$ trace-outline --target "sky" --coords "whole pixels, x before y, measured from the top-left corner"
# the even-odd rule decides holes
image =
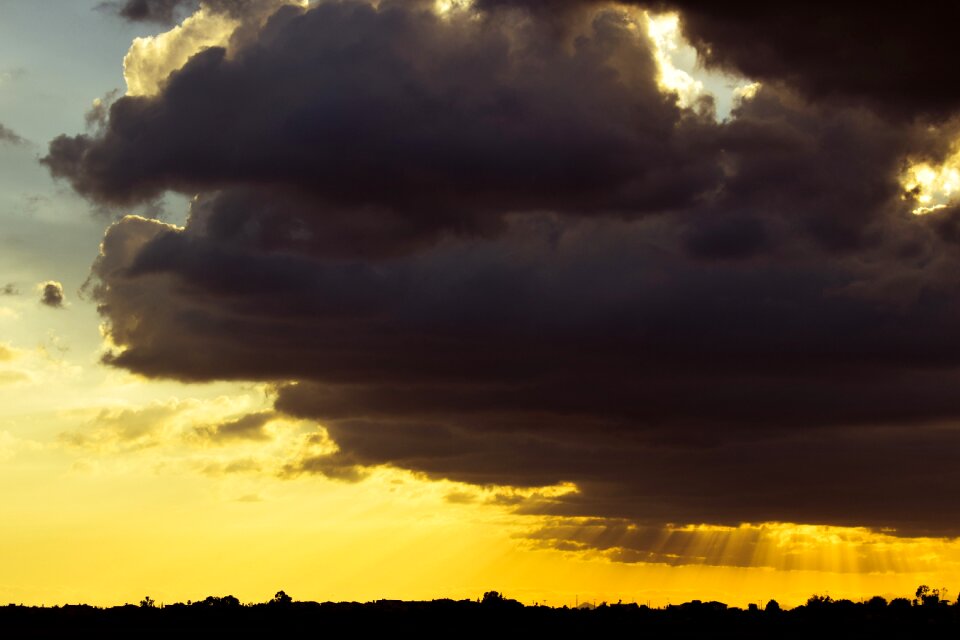
[[[168,602],[232,594],[244,602],[266,601],[280,589],[301,600],[475,598],[492,589],[527,603],[640,602],[658,606],[695,599],[797,605],[814,593],[846,598],[911,596],[919,583],[957,591],[960,465],[960,246],[960,90],[939,44],[951,36],[953,8],[906,12],[890,3],[864,14],[846,5],[814,10],[805,4],[484,0],[148,0],[4,1],[0,1],[0,480],[0,601],[30,604]]]

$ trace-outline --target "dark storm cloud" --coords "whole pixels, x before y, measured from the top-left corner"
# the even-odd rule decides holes
[[[99,292],[118,342],[128,347],[111,362],[150,375],[199,380],[223,377],[314,380],[280,390],[277,409],[323,423],[342,450],[341,458],[309,456],[293,467],[332,475],[334,469],[387,463],[461,481],[532,486],[572,480],[584,488],[583,498],[564,501],[557,513],[641,518],[649,522],[792,520],[899,527],[902,531],[950,530],[960,525],[934,506],[951,498],[906,499],[927,485],[957,480],[945,460],[955,449],[955,434],[939,427],[960,415],[957,393],[956,285],[936,282],[932,274],[903,272],[895,295],[912,286],[924,299],[903,309],[872,272],[838,258],[799,267],[688,263],[680,251],[666,256],[647,244],[657,233],[620,221],[600,230],[566,229],[555,245],[541,237],[542,226],[510,231],[500,242],[483,250],[458,247],[368,267],[361,263],[237,251],[144,220],[128,219],[110,230],[96,272],[110,287]],[[135,259],[130,265],[108,263],[126,249]]]
[[[745,0],[719,3],[679,0],[659,5],[678,8],[683,16],[683,32],[708,63],[765,82],[782,82],[796,88],[813,100],[835,98],[865,105],[891,116],[910,117],[917,115],[947,117],[960,108],[960,87],[948,80],[955,73],[952,58],[944,53],[943,44],[952,40],[960,9],[953,4],[923,3],[908,6],[898,3],[875,3],[868,7],[854,3],[834,3],[828,8],[805,2],[770,3]]]
[[[937,119],[952,115],[960,105],[960,87],[948,80],[954,75],[953,59],[944,51],[944,43],[952,41],[960,7],[947,3],[924,2],[908,5],[890,2],[874,3],[868,7],[852,2],[833,3],[829,7],[797,0],[773,3],[750,0],[707,2],[700,0],[627,0],[631,4],[656,12],[679,11],[684,35],[696,47],[704,64],[767,83],[787,84],[815,101],[828,99],[866,106],[893,118],[931,117]],[[547,3],[536,0],[477,0],[481,8],[527,8],[544,17],[605,4],[608,0],[562,0]]]
[[[108,128],[100,136],[61,136],[52,142],[44,164],[90,199],[124,205],[174,189],[186,192],[257,185],[310,202],[314,218],[345,218],[373,228],[398,224],[404,234],[442,230],[471,234],[486,234],[500,226],[499,216],[513,211],[560,210],[581,214],[611,212],[632,215],[689,205],[720,177],[710,158],[709,127],[656,90],[651,52],[618,13],[608,11],[592,17],[571,51],[536,23],[460,18],[447,23],[419,4],[382,3],[379,12],[362,3],[330,3],[305,13],[290,6],[279,11],[263,29],[258,43],[228,58],[220,47],[203,51],[172,76],[160,97],[124,97],[112,104]],[[312,220],[298,220],[307,235],[318,233]]]
[[[0,144],[21,145],[25,143],[25,140],[13,131],[1,124],[0,125]]]
[[[381,2],[379,11],[350,1],[279,12],[238,52],[206,49],[173,75],[157,97],[119,98],[100,133],[55,139],[44,163],[89,199],[116,204],[139,202],[171,189],[198,193],[185,229],[130,216],[109,228],[93,270],[94,294],[117,348],[105,361],[148,376],[194,381],[230,379],[278,382],[277,411],[323,423],[340,451],[306,451],[284,471],[357,480],[370,465],[387,464],[472,483],[536,486],[573,481],[581,493],[523,508],[563,516],[625,518],[655,528],[665,523],[787,521],[897,528],[902,533],[960,533],[955,492],[930,490],[958,483],[956,419],[960,416],[960,262],[954,209],[917,217],[897,180],[908,158],[943,159],[956,132],[952,120],[935,130],[865,106],[853,100],[812,102],[813,88],[771,81],[720,124],[658,92],[647,44],[616,9],[572,3],[546,17],[517,3],[440,20],[417,3]]]
[[[65,299],[64,294],[63,287],[61,283],[54,281],[49,281],[40,285],[40,302],[44,305],[54,308],[63,308]]]

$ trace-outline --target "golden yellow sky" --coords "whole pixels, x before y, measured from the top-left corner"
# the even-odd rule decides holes
[[[47,185],[35,219],[54,225],[75,244],[62,251],[53,246],[34,267],[7,258],[5,279],[19,283],[20,292],[0,299],[0,603],[114,605],[151,596],[159,603],[233,594],[244,602],[268,600],[280,588],[298,600],[475,598],[492,589],[526,603],[639,602],[658,606],[701,598],[739,606],[776,598],[783,606],[796,606],[815,593],[850,599],[910,596],[921,582],[957,594],[960,542],[943,539],[904,539],[868,530],[758,522],[737,527],[684,527],[664,532],[660,562],[645,562],[629,547],[590,544],[605,533],[588,520],[520,514],[517,509],[577,488],[565,485],[520,491],[507,487],[477,487],[425,478],[399,469],[373,468],[366,477],[338,480],[292,473],[290,466],[306,452],[334,448],[320,424],[275,418],[255,438],[218,437],[217,426],[272,406],[273,391],[267,385],[231,383],[192,385],[142,379],[98,363],[104,349],[94,305],[77,297],[105,225],[102,218],[80,223],[57,218],[64,194]],[[132,96],[155,93],[163,79],[203,46],[228,43],[236,22],[200,12],[168,31],[128,38],[125,57],[107,51],[102,58],[124,62],[109,72]],[[679,40],[676,16],[638,16],[655,49],[662,88],[690,104],[707,88],[729,81],[692,68],[690,47]],[[923,206],[935,206],[957,188],[957,155],[943,169],[919,164],[904,171],[906,188],[923,187]],[[72,87],[64,79],[64,109],[50,130],[75,130],[97,91]],[[64,310],[39,306],[33,288],[59,268],[69,296]],[[742,78],[728,86],[728,104],[759,86]],[[6,72],[0,68],[1,107],[14,104]],[[32,150],[2,150],[8,162],[22,162]],[[4,185],[9,201],[21,203],[15,184]],[[28,224],[11,213],[12,224]],[[49,132],[36,124],[38,137]]]
[[[832,597],[907,596],[921,583],[951,588],[960,556],[958,543],[928,539],[904,540],[856,529],[778,525],[686,531],[685,554],[703,557],[703,563],[676,567],[665,563],[617,562],[623,550],[558,550],[536,533],[565,527],[590,540],[590,521],[518,515],[495,499],[510,489],[430,481],[399,470],[380,469],[355,484],[315,476],[285,477],[276,462],[295,455],[315,426],[283,422],[268,424],[276,436],[265,452],[262,443],[206,444],[195,439],[196,427],[250,408],[262,399],[262,388],[234,389],[198,401],[194,387],[181,387],[182,400],[173,396],[139,405],[98,406],[56,411],[8,411],[0,425],[0,456],[5,497],[0,506],[0,602],[46,603],[87,602],[100,605],[134,602],[148,594],[161,603],[231,593],[245,602],[264,601],[281,588],[298,599],[335,600],[474,598],[492,588],[527,603],[637,602],[655,605],[711,598],[739,606],[774,598],[788,606],[803,603],[812,593],[829,593]],[[17,389],[7,384],[2,391],[8,409]],[[50,434],[29,439],[15,434],[25,432]],[[128,380],[128,390],[146,384]],[[746,566],[710,566],[718,561]],[[32,394],[18,389],[28,405]]]

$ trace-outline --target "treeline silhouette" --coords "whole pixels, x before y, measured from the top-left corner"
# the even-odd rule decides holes
[[[888,601],[878,596],[859,602],[813,594],[805,604],[788,610],[780,607],[775,600],[743,609],[716,602],[695,601],[658,608],[630,603],[553,607],[540,605],[526,606],[493,590],[474,600],[441,599],[429,601],[379,600],[367,603],[345,602],[297,602],[281,590],[269,602],[242,604],[235,596],[208,597],[203,600],[161,605],[148,596],[139,603],[106,608],[80,604],[48,607],[11,604],[0,608],[0,636],[13,638],[80,637],[178,638],[222,636],[237,638],[367,637],[376,634],[447,638],[531,635],[538,637],[569,637],[592,638],[600,634],[623,634],[644,638],[731,637],[744,638],[798,638],[827,633],[848,638],[909,637],[960,631],[960,602],[952,603],[945,598],[946,591],[920,585],[913,599],[898,598]]]

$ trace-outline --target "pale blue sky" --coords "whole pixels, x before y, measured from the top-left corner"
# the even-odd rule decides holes
[[[85,130],[84,115],[95,99],[114,89],[124,90],[122,60],[133,38],[164,30],[158,25],[128,23],[98,7],[100,0],[0,0],[0,123],[27,140],[23,145],[0,144],[0,286],[14,282],[21,295],[0,297],[0,305],[14,310],[20,317],[14,322],[0,320],[0,341],[26,349],[49,341],[53,335],[70,349],[71,357],[87,363],[96,356],[100,341],[94,304],[79,300],[76,293],[86,279],[104,230],[113,216],[123,212],[98,213],[64,184],[55,182],[37,160],[45,154],[48,142],[60,133],[75,134]],[[45,279],[63,282],[69,306],[61,311],[39,306],[34,286]],[[171,214],[182,218],[183,210]]]

